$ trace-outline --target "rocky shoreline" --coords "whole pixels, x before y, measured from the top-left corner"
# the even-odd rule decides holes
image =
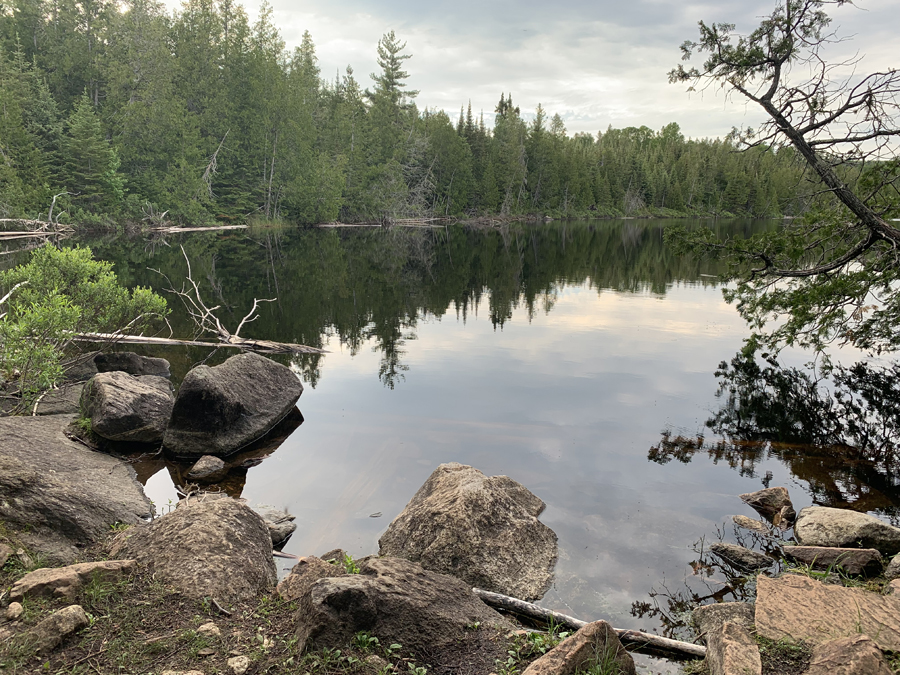
[[[256,508],[211,487],[227,473],[236,454],[275,430],[295,409],[303,387],[288,368],[250,353],[232,357],[220,366],[194,368],[175,394],[165,361],[126,354],[96,359],[88,382],[45,397],[37,405],[39,416],[0,418],[0,667],[4,672],[145,673],[180,675],[215,673],[359,673],[543,675],[617,675],[637,672],[628,649],[640,648],[640,634],[597,621],[566,631],[565,624],[541,625],[525,612],[499,612],[481,599],[494,593],[525,601],[540,599],[550,586],[558,554],[556,534],[539,520],[545,502],[507,476],[486,476],[473,467],[452,463],[439,466],[382,535],[377,554],[355,561],[341,550],[301,557],[279,584],[274,557],[296,527],[290,515],[271,508]],[[704,605],[694,611],[693,622],[707,658],[683,663],[684,672],[722,674],[886,675],[900,668],[900,569],[900,530],[863,513],[813,506],[795,512],[786,488],[776,487],[741,496],[763,519],[734,516],[734,524],[761,545],[755,548],[720,541],[709,549],[732,574],[755,585],[755,601]],[[127,461],[114,455],[134,448],[136,443],[190,463],[182,487],[186,496],[166,515],[156,515]]]

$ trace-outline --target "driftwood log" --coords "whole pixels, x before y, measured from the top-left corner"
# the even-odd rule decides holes
[[[509,596],[474,588],[473,592],[484,602],[490,606],[506,612],[536,620],[547,624],[551,623],[575,630],[585,626],[588,622],[535,605]],[[706,647],[699,645],[675,640],[634,630],[613,628],[626,647],[645,649],[677,655],[682,658],[704,658],[706,654]]]
[[[194,346],[212,348],[236,348],[271,354],[320,354],[329,353],[325,350],[300,344],[284,343],[265,340],[248,339],[232,336],[230,340],[217,342],[212,341],[188,340],[147,336],[140,336],[117,333],[81,333],[72,338],[77,341],[90,342],[171,346]]]

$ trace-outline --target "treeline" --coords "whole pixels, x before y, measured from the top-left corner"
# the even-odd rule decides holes
[[[703,213],[767,216],[795,212],[800,169],[789,150],[736,153],[728,140],[686,140],[675,123],[657,132],[644,127],[568,136],[562,118],[538,108],[534,120],[524,121],[511,96],[501,95],[492,126],[468,106],[454,123],[446,112],[418,108],[405,84],[406,45],[391,31],[377,44],[379,71],[366,89],[350,69],[333,80],[321,77],[311,36],[307,32],[298,48],[287,50],[266,3],[255,22],[232,0],[189,0],[173,15],[154,0],[0,0],[0,217],[45,217],[56,195],[55,215],[72,222],[106,224],[120,219],[188,223],[278,218],[304,223],[344,220],[385,220],[432,215],[550,214],[560,216]]]

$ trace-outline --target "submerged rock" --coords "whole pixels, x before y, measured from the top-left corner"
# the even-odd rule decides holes
[[[116,557],[133,558],[152,569],[157,578],[195,599],[213,598],[220,602],[248,600],[274,588],[277,578],[269,532],[262,518],[241,502],[224,496],[200,494],[180,502],[174,511],[143,526],[131,528],[118,536],[111,549],[111,554]]]
[[[171,378],[170,364],[166,359],[142,356],[132,352],[99,353],[93,358],[98,372],[102,373],[120,371],[136,376],[155,376],[165,378]]]
[[[90,450],[68,438],[65,433],[72,419],[67,416],[0,418],[0,519],[14,526],[29,528],[19,536],[29,547],[48,556],[53,564],[66,564],[74,561],[78,551],[73,547],[89,545],[106,537],[112,525],[141,523],[152,515],[153,509],[131,467],[122,460]]]
[[[361,630],[386,645],[396,641],[420,663],[429,663],[436,674],[456,672],[464,664],[470,672],[490,672],[498,658],[506,656],[505,633],[512,629],[512,625],[473,594],[469,585],[453,577],[425,570],[418,564],[396,558],[387,557],[368,560],[361,564],[360,573],[320,579],[314,582],[299,600],[299,609],[296,615],[299,650],[324,647],[342,648]]]
[[[800,510],[794,529],[795,536],[801,545],[808,546],[847,548],[872,548],[889,555],[900,553],[900,528],[892,526],[871,515],[843,509],[815,506],[811,506]]]
[[[794,509],[787,489],[783,487],[773,487],[750,493],[741,494],[740,499],[771,521],[779,518],[791,524],[795,517]]]
[[[289,368],[252,352],[231,357],[216,367],[198,366],[189,372],[182,383],[175,401],[170,422],[164,438],[164,445],[169,452],[181,459],[194,459],[207,455],[223,457],[234,453],[265,435],[292,410],[303,391],[303,385]]]
[[[170,382],[164,378],[153,376],[134,376],[124,372],[98,373],[84,386],[81,397],[81,409],[83,414],[91,420],[91,431],[108,440],[124,442],[157,443],[162,440],[173,408],[174,396]]]
[[[537,519],[544,506],[543,502],[520,484],[506,476],[488,477],[476,469],[455,462],[439,466],[379,539],[380,554],[400,557],[420,563],[426,569],[455,576],[473,586],[527,600],[541,598],[549,587],[557,555],[557,537],[552,530]]]

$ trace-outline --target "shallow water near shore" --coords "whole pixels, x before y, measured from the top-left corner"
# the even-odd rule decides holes
[[[654,592],[720,594],[723,583],[696,573],[694,542],[712,538],[733,513],[755,516],[736,496],[769,485],[786,485],[798,510],[825,495],[830,506],[866,495],[867,510],[895,518],[900,495],[891,480],[854,485],[842,473],[840,458],[818,458],[764,448],[739,448],[716,463],[703,452],[689,461],[650,461],[648,451],[660,444],[662,432],[713,439],[703,424],[717,408],[715,368],[738,352],[748,332],[733,307],[723,303],[716,265],[675,257],[662,244],[663,221],[596,221],[476,228],[460,225],[428,230],[264,230],[191,234],[151,239],[85,239],[98,257],[113,261],[123,283],[167,287],[158,269],[179,285],[185,273],[182,243],[209,304],[222,304],[226,324],[234,328],[256,298],[277,297],[241,335],[324,347],[328,355],[282,359],[302,376],[306,389],[298,405],[305,420],[271,455],[239,476],[229,489],[252,502],[284,508],[296,516],[297,530],[284,551],[303,556],[343,547],[356,557],[377,552],[379,536],[439,463],[454,461],[517,479],[548,504],[541,519],[558,533],[560,554],[554,585],[540,604],[581,618],[609,620],[613,625],[678,636],[651,610]],[[170,472],[161,462],[142,471],[148,494],[161,510],[177,499]],[[170,359],[176,380],[199,361],[218,362],[228,354],[175,348],[151,352]],[[741,236],[778,225],[775,221],[706,221],[721,232]],[[172,298],[176,337],[189,337],[190,321]],[[787,365],[804,364],[807,354],[786,352]],[[644,663],[653,672],[669,672],[667,665]]]

